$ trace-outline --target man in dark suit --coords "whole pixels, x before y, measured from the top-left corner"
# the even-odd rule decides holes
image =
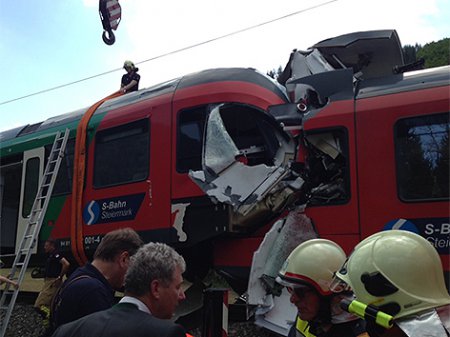
[[[150,337],[186,337],[183,327],[170,321],[179,302],[185,299],[185,295],[181,287],[183,281],[182,274],[185,270],[185,261],[173,248],[161,243],[149,243],[140,248],[136,254],[131,258],[131,263],[125,277],[125,295],[119,303],[110,309],[94,313],[70,323],[60,326],[53,335],[53,337],[119,337],[128,336],[139,337],[143,336]]]

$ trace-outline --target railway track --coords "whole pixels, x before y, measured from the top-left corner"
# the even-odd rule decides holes
[[[5,337],[41,337],[45,330],[43,319],[34,309],[33,305],[37,297],[43,283],[43,278],[31,278],[32,267],[26,273],[25,279],[23,280],[13,313]],[[201,337],[201,330],[203,315],[202,309],[203,301],[202,295],[204,287],[200,284],[193,284],[186,281],[183,285],[187,295],[186,300],[182,302],[177,311],[175,319],[189,331],[194,336]],[[246,309],[244,304],[237,299],[237,294],[230,291],[229,298],[229,311],[228,315],[229,337],[249,337],[253,336],[264,337],[279,337],[279,335],[258,327],[251,322],[246,320]],[[8,275],[9,269],[2,269],[2,275]],[[121,293],[117,293],[117,298],[121,298]]]
[[[11,318],[5,337],[42,337],[45,332],[45,325],[42,317],[34,310],[33,305],[38,293],[37,292],[21,291]],[[279,337],[281,336],[270,331],[257,326],[251,321],[240,320],[245,316],[242,306],[231,305],[228,326],[228,337]],[[202,337],[202,312],[199,310],[187,315],[179,318],[178,322],[186,328],[190,334],[196,337]]]

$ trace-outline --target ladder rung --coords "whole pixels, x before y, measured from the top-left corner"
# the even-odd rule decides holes
[[[13,275],[17,269],[20,277],[16,278],[11,274],[11,278],[17,279],[20,284],[23,280],[23,276],[29,262],[30,255],[37,242],[37,239],[43,220],[42,214],[46,212],[48,205],[48,200],[51,196],[51,191],[54,184],[55,175],[58,171],[70,133],[69,128],[62,132],[57,132],[42,179],[42,183],[35,198],[28,222],[28,225],[22,237],[19,250],[15,257],[13,264]],[[1,310],[7,311],[0,316],[0,335],[3,336],[16,301],[18,290],[9,290],[9,286],[7,291],[6,288],[1,295],[0,306]]]

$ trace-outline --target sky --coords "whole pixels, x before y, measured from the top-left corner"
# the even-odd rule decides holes
[[[48,118],[87,107],[119,89],[123,62],[130,59],[137,64],[141,76],[140,89],[191,73],[206,69],[228,67],[252,67],[264,73],[286,64],[292,49],[305,50],[319,41],[343,34],[359,31],[385,29],[396,29],[402,44],[424,44],[450,37],[450,0],[375,0],[229,0],[225,1],[207,0],[119,0],[122,10],[122,19],[115,33],[116,42],[109,47],[101,39],[103,30],[98,11],[98,0],[0,0],[0,72],[3,79],[0,88],[0,131],[42,121]],[[201,46],[173,53],[172,52],[197,44]],[[46,90],[73,82],[78,82],[55,90]],[[42,91],[47,92],[18,99]]]

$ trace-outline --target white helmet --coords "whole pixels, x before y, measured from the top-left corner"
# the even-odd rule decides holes
[[[123,68],[126,69],[128,68],[133,70],[136,69],[136,68],[133,62],[129,60],[126,60],[124,63]]]
[[[345,262],[346,256],[341,247],[334,242],[326,239],[311,239],[300,244],[293,250],[284,263],[277,277],[277,282],[285,286],[290,287],[309,286],[314,288],[319,294],[324,296],[332,294],[329,287],[335,273]]]
[[[367,238],[357,245],[346,263],[336,275],[340,279],[346,282],[352,289],[358,301],[378,307],[382,311],[399,318],[429,309],[445,305],[450,303],[450,297],[445,285],[441,261],[435,248],[424,238],[412,232],[401,230],[390,230],[377,233]]]

